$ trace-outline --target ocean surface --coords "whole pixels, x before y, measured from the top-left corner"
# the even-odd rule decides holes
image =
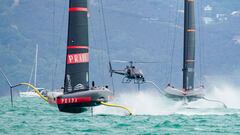
[[[143,92],[136,94],[123,94],[119,96],[112,102],[126,106],[133,111],[134,115],[132,116],[128,116],[126,111],[121,109],[102,106],[94,108],[94,113],[92,117],[90,111],[80,114],[71,114],[59,112],[57,108],[50,105],[37,97],[33,98],[26,98],[14,97],[14,107],[11,107],[10,101],[10,97],[4,97],[0,98],[0,134],[3,135],[7,134],[14,135],[30,135],[45,134],[58,135],[62,134],[66,135],[93,134],[100,134],[113,135],[117,134],[124,135],[141,134],[145,135],[156,134],[170,135],[178,134],[207,135],[224,134],[228,135],[235,134],[240,134],[240,110],[237,106],[233,106],[228,102],[230,106],[227,108],[223,108],[221,104],[209,105],[211,103],[204,103],[208,101],[203,101],[192,103],[187,107],[182,105],[182,103],[178,102],[169,101],[154,94],[148,94]]]

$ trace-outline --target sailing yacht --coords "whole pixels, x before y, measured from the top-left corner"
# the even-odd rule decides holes
[[[186,102],[191,101],[193,101],[204,97],[204,90],[203,86],[196,88],[194,86],[195,58],[195,14],[194,9],[195,1],[193,0],[185,0],[184,3],[184,43],[183,62],[183,70],[182,68],[183,74],[183,88],[181,89],[176,88],[170,84],[163,90],[164,94],[168,97],[174,100],[185,100]]]
[[[88,0],[69,0],[69,11],[68,34],[68,38],[66,50],[67,50],[66,59],[65,74],[63,95],[56,95],[50,92],[47,93],[48,102],[53,105],[56,105],[61,112],[76,113],[81,113],[88,110],[88,108],[100,105],[104,102],[108,101],[112,95],[112,93],[107,86],[99,87],[101,86],[95,86],[95,83],[93,81],[91,86],[89,86],[89,61],[90,63],[89,54],[89,48],[88,25]]]
[[[32,79],[32,73],[34,69],[34,86],[37,86],[37,74],[38,58],[38,43],[36,46],[35,60],[32,70],[30,77],[29,82],[30,83]],[[32,89],[28,89],[30,88],[28,87],[27,91],[23,91],[19,92],[19,96],[22,97],[36,97],[40,96]],[[44,90],[46,89],[42,88],[37,88],[40,93],[44,94]]]

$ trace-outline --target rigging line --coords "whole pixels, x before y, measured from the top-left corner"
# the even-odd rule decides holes
[[[179,1],[177,0],[176,14],[174,15],[176,16],[174,26],[174,33],[173,40],[173,44],[171,52],[171,57],[170,66],[170,70],[169,75],[170,73],[169,78],[169,82],[171,85],[172,80],[172,76],[173,66],[174,55],[176,43],[177,33],[176,35],[177,31],[177,26],[179,18],[179,12],[178,14],[179,5]]]
[[[102,13],[103,24],[104,28],[104,33],[106,42],[107,52],[109,63],[111,62],[110,55],[109,44],[109,40],[107,32],[106,22],[105,18],[104,9],[103,2],[104,1],[100,0],[101,9]],[[114,82],[112,76],[111,79],[113,90],[113,96],[115,93]]]
[[[110,56],[109,43],[109,39],[107,31],[106,23],[104,11],[103,4],[102,0],[100,0],[101,9],[103,21],[103,26],[104,24],[103,28],[104,26],[104,32],[106,43],[108,58],[109,62],[110,60]]]
[[[107,74],[105,70],[103,69],[105,69],[104,64],[100,64],[100,68],[102,72],[103,81],[104,85],[106,82],[106,78],[105,77]],[[105,61],[104,57],[105,55],[104,51],[101,51],[100,53],[100,57],[99,58],[101,59],[100,63],[105,63],[104,59]],[[101,13],[100,0],[97,1],[98,7],[97,5],[98,9],[97,10],[100,17],[101,17]],[[99,44],[100,48],[103,48],[103,44],[104,44],[103,40],[99,40],[102,42],[100,43]],[[99,24],[100,23],[101,23],[100,26],[102,26],[103,25],[101,19],[102,18],[99,18],[100,20]]]
[[[57,77],[56,76],[58,65],[58,57],[56,56],[59,56],[61,44],[61,42],[63,38],[63,35],[65,35],[60,33],[64,33],[65,26],[64,28],[63,25],[64,27],[64,22],[66,15],[67,12],[66,12],[65,8],[63,8],[62,19],[60,24],[60,28],[59,32],[56,33],[59,33],[59,38],[57,42],[57,46],[58,44],[55,60],[55,67],[53,72],[52,83],[52,90],[54,89],[55,85],[55,79],[53,79]],[[64,6],[65,5],[67,5],[67,1],[65,0]]]
[[[99,43],[97,43],[95,34],[93,26],[95,26],[93,24],[94,20],[93,22],[91,18],[92,18],[90,15],[89,19],[90,18],[89,20],[90,24],[89,30],[90,28],[90,32],[92,35],[92,41],[95,47],[97,47],[97,44]],[[100,67],[101,63],[101,58],[97,56],[100,54],[101,56],[101,50],[99,51],[96,49],[95,51],[97,52],[93,54],[97,54],[98,55],[94,57],[97,57],[98,61],[98,64]],[[106,82],[104,81],[104,79],[105,81],[104,76],[102,73],[101,77],[100,75],[102,83]],[[91,8],[89,8],[90,10],[91,13]],[[89,48],[92,49],[90,51],[93,49]]]
[[[169,22],[167,29],[167,38],[164,38],[164,40],[163,44],[167,44],[167,47],[170,43],[170,31],[171,23],[171,19],[173,15],[173,12],[170,12],[174,10],[171,10],[171,6],[170,8],[169,6],[168,19],[168,24]],[[168,75],[168,71],[169,72],[167,67],[164,69],[166,69],[166,73],[165,71],[166,77],[167,75],[165,82],[164,80],[165,83],[163,84],[167,84],[169,81],[170,76]],[[169,4],[172,5],[172,3]]]
[[[200,21],[201,15],[200,17],[201,6],[199,2],[197,2],[195,3],[196,11],[196,15],[198,15],[194,18],[196,18],[195,20],[197,21],[195,25],[196,25],[196,30],[199,32],[196,32],[196,39],[197,37],[196,41],[197,41],[195,46],[200,45],[201,45],[201,39],[200,41],[201,34],[200,25]],[[197,48],[198,56],[199,61],[195,61],[198,62],[195,64],[199,64],[199,74],[198,79],[199,77],[200,84],[201,86],[201,47],[199,46],[200,47],[195,47]]]
[[[206,46],[205,38],[205,34],[206,32],[204,27],[204,23],[203,22],[201,23],[202,27],[202,46],[201,44],[202,48],[202,65],[201,63],[202,67],[201,69],[203,70],[201,70],[202,74],[205,74],[205,52],[204,54],[205,50],[205,44]],[[204,1],[202,2],[201,0],[201,3],[202,7],[201,5],[202,9],[204,5]],[[202,10],[203,14],[202,12],[202,17],[204,17],[205,13],[204,15],[204,10]],[[203,77],[204,76],[201,76],[202,78],[201,78],[203,82]],[[205,3],[207,3],[206,1]]]
[[[202,12],[203,4],[202,6],[202,1],[200,0],[200,2],[199,0],[200,4],[199,8],[200,6],[199,11],[199,18],[198,16],[199,20],[198,18],[199,22],[199,41],[200,45],[199,43],[200,48],[199,46],[200,51],[199,55],[200,53],[200,62],[199,60],[200,64],[200,72],[199,70],[200,74],[200,85],[203,85],[203,77],[202,79],[203,75],[202,72],[203,68],[202,65],[203,59],[202,55],[203,53],[203,49],[202,44],[203,46],[203,41],[201,40],[202,34],[202,20],[203,14],[202,16],[203,13]]]
[[[196,51],[198,55],[196,56],[199,61],[196,61],[195,65],[196,64],[198,65],[199,63],[199,70],[198,68],[199,75],[197,76],[200,82],[200,86],[202,85],[201,80],[201,38],[200,40],[201,36],[201,30],[200,26],[201,20],[201,13],[200,15],[201,9],[201,4],[198,2],[195,3],[196,11],[196,17],[195,15],[196,24],[195,22],[197,32],[196,32],[195,36],[196,34],[196,42],[197,43],[194,45],[199,47],[196,47]]]
[[[101,11],[101,10],[99,5],[98,8],[99,6],[98,11],[100,15]],[[98,0],[98,4],[100,5],[100,0]]]
[[[199,70],[200,74],[200,85],[204,85],[203,82],[204,66],[204,48],[205,42],[204,35],[205,37],[204,27],[202,21],[203,16],[204,18],[204,10],[202,10],[203,8],[203,3],[202,1],[198,1],[200,2],[200,9],[197,10],[201,10],[199,12],[198,19],[199,17],[199,44],[200,54],[199,52],[200,56],[200,72]],[[200,39],[201,38],[203,39]]]
[[[30,77],[28,83],[31,83],[32,81],[32,77],[34,68],[34,64],[35,60],[34,60],[31,71]],[[27,87],[27,91],[29,91],[29,88],[31,87]]]
[[[55,38],[55,0],[53,0],[53,4],[52,2],[53,6],[53,11],[52,12],[53,14],[52,18],[53,16],[52,21],[52,25],[53,25],[52,30],[52,34],[53,38],[52,36],[53,41],[52,39],[53,43],[52,41],[54,47],[56,45]],[[53,91],[54,80],[53,82],[54,78],[54,66],[53,64],[52,71],[52,84],[51,88]]]

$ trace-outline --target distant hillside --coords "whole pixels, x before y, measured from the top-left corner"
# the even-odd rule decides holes
[[[183,23],[183,3],[178,0],[108,0],[104,0],[104,8],[107,26],[107,32],[109,36],[110,51],[112,59],[145,61],[159,61],[159,64],[138,64],[143,70],[147,79],[152,80],[161,86],[166,85],[169,81],[171,62],[171,53],[174,51],[172,69],[172,82],[178,86],[181,86],[182,51],[183,35],[182,29]],[[67,14],[68,0],[63,0],[59,1],[47,0],[6,0],[0,2],[0,65],[13,83],[28,81],[34,60],[35,50],[35,44],[39,45],[38,87],[55,88],[63,86],[63,78],[65,62],[65,53],[67,22]],[[206,77],[217,76],[223,76],[238,83],[240,82],[240,61],[238,60],[240,56],[240,29],[239,25],[240,19],[240,0],[234,0],[229,1],[223,0],[204,0],[202,1],[197,1],[196,12],[196,20],[198,31],[197,37],[196,74],[196,83],[199,84],[200,68],[200,64],[202,68],[202,76]],[[90,0],[90,31],[89,29],[91,48],[91,80],[95,80],[99,83],[110,83],[106,53],[106,43],[104,35],[103,23],[98,0]],[[117,89],[127,88],[130,89],[137,87],[133,85],[127,85],[121,84],[121,77],[115,76],[114,81]],[[0,95],[8,94],[6,84],[1,77],[0,82]],[[124,68],[125,64],[119,64],[115,63],[113,68]],[[175,47],[172,49],[175,42]]]

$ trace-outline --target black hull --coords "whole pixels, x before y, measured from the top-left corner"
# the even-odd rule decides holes
[[[54,104],[58,106],[59,111],[63,112],[72,113],[81,113],[87,111],[89,107],[93,107],[97,106],[101,104],[101,102],[108,102],[109,100],[112,96],[112,92],[106,88],[102,87],[98,88],[95,88],[90,90],[84,91],[75,92],[73,93],[69,93],[62,95],[54,97],[55,96],[47,97],[49,98],[49,102],[50,104]]]
[[[80,104],[72,104],[58,105],[58,108],[60,112],[73,113],[82,113],[88,111],[88,107],[92,107],[97,105],[93,105],[96,103],[91,102],[93,103],[87,104],[82,103]]]

